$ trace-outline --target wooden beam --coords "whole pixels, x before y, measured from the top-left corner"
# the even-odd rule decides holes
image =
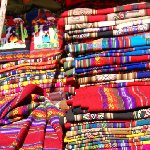
[[[3,28],[5,18],[6,12],[7,7],[6,9],[8,0],[1,0],[1,4],[0,13],[0,39],[1,41],[1,36]]]

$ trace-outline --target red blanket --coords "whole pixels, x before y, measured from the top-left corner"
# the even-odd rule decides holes
[[[49,99],[45,96],[44,97],[45,93],[43,89],[35,85],[29,85],[24,88],[24,89],[21,94],[18,95],[14,97],[7,97],[3,99],[0,99],[0,149],[8,150],[23,149],[56,149],[61,150],[62,148],[62,130],[60,125],[59,124],[59,116],[63,116],[63,113],[54,106],[52,104]]]
[[[84,109],[88,109],[89,112],[96,111],[100,112],[101,111],[124,111],[147,107],[150,107],[150,95],[149,93],[150,87],[149,85],[145,86],[147,85],[143,86],[133,86],[116,88],[112,88],[101,86],[93,86],[78,88],[80,89],[76,90],[76,94],[72,99],[67,101],[68,104],[74,107],[79,106]]]
[[[129,4],[121,6],[119,6],[111,8],[100,9],[94,10],[96,9],[82,8],[77,8],[70,10],[68,10],[62,13],[61,16],[62,17],[74,16],[87,15],[100,15],[112,13],[124,11],[128,11],[142,9],[148,8],[150,7],[149,3],[145,2],[141,2],[143,3],[137,3]],[[66,5],[68,6],[76,4],[82,2],[87,1],[85,0],[78,0],[74,1],[70,0],[66,0]]]

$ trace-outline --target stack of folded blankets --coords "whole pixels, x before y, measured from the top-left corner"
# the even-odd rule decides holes
[[[67,130],[65,137],[66,149],[113,149],[125,150],[131,149],[146,150],[150,149],[149,127],[150,123],[149,117],[150,95],[149,97],[150,79],[150,32],[150,4],[146,2],[136,3],[119,6],[112,8],[101,9],[79,8],[66,11],[60,15],[62,16],[58,21],[59,29],[64,31],[65,49],[67,57],[60,61],[64,64],[65,76],[70,77],[75,77],[80,88],[75,90],[76,95],[66,102],[71,107],[67,114],[62,120]]]
[[[102,83],[116,83],[121,82],[132,81],[149,80],[150,74],[149,70],[150,50],[150,35],[149,31],[150,19],[150,4],[145,2],[142,3],[130,4],[122,6],[118,6],[114,8],[100,9],[98,10],[86,8],[77,8],[72,10],[66,11],[60,15],[62,16],[58,21],[58,25],[60,29],[64,30],[65,48],[68,57],[63,60],[65,72],[65,76],[76,76],[79,86],[84,86],[88,84]]]
[[[56,25],[57,27],[57,22],[56,15],[47,10],[43,9],[34,9],[24,15],[22,15],[22,19],[18,18],[12,19],[12,17],[9,17],[9,22],[13,21],[15,20],[17,25],[12,27],[4,26],[9,34],[8,39],[4,38],[1,39],[1,42],[7,42],[0,47],[6,51],[0,52],[0,58],[2,63],[0,65],[0,97],[13,96],[21,92],[26,85],[31,84],[35,84],[39,86],[45,90],[47,94],[51,95],[52,91],[57,93],[53,95],[57,95],[59,100],[59,94],[65,92],[72,91],[75,89],[70,88],[70,85],[73,85],[75,81],[73,77],[67,78],[64,77],[64,69],[59,65],[59,61],[62,56],[61,43],[61,34],[57,30]],[[16,50],[19,46],[26,49],[28,47],[27,54],[25,50],[20,49],[19,51]],[[27,28],[23,27],[23,21],[29,26]],[[28,36],[28,46],[24,41]],[[24,40],[17,40],[21,38]],[[11,43],[11,39],[14,41]],[[55,96],[54,100],[57,100]],[[6,49],[8,46],[9,50]]]
[[[66,131],[64,141],[66,150],[89,150],[93,149],[106,150],[150,150],[150,96],[149,92],[150,88],[150,83],[146,85],[140,85],[124,87],[113,88],[102,86],[96,86],[82,87],[76,90],[76,95],[66,102],[71,107],[66,114],[66,116],[61,118],[61,123],[65,128]]]

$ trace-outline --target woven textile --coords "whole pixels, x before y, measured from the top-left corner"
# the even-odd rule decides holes
[[[117,65],[127,63],[141,62],[145,62],[150,60],[150,55],[142,55],[140,56],[128,56],[112,57],[98,57],[86,59],[81,60],[75,59],[75,68],[82,68],[95,67],[109,65]]]
[[[69,44],[66,46],[66,50],[71,53],[84,53],[90,51],[96,51],[101,50],[101,51],[105,49],[110,49],[115,48],[117,49],[122,48],[135,47],[140,46],[144,46],[149,45],[149,33],[146,33],[142,34],[134,36],[115,37],[113,38],[104,38],[96,40],[91,41],[93,42],[87,43],[73,44]]]
[[[66,31],[64,32],[70,34],[68,35],[73,35],[87,33],[96,32],[100,31],[99,32],[109,31],[117,28],[114,27],[116,26],[108,26],[108,27],[94,28],[88,28],[77,30],[70,30],[72,31],[68,30],[70,31]]]
[[[124,113],[123,112],[115,113],[86,113],[74,115],[69,111],[66,115],[66,116],[63,121],[62,123],[65,124],[67,122],[75,122],[73,121],[77,122],[90,121],[94,121],[94,120],[98,121],[105,120],[132,120],[145,119],[150,117],[150,108],[146,109],[143,109],[136,111]]]
[[[56,77],[60,78],[64,78],[64,70],[62,69],[58,70],[54,69],[50,70],[17,70],[16,68],[16,70],[5,72],[4,71],[1,75],[0,73],[0,81],[7,79],[5,78],[10,78],[16,76],[20,76],[18,75],[23,76],[29,74],[31,74],[31,71],[33,75],[38,75],[36,74],[45,75],[43,74],[48,75],[52,77],[58,76]]]
[[[140,120],[125,120],[127,121],[120,120],[120,121],[118,120],[114,121],[116,120],[112,120],[106,121],[107,120],[101,121],[92,121],[88,122],[87,120],[87,122],[73,123],[67,123],[65,124],[65,128],[69,130],[69,131],[73,131],[85,129],[100,128],[130,128],[138,126],[150,125],[150,121],[149,119],[145,120],[147,119],[144,119]]]
[[[41,58],[28,60],[28,59],[16,61],[14,62],[7,63],[0,65],[0,69],[4,69],[8,67],[17,67],[15,66],[19,67],[17,66],[33,65],[37,65],[36,63],[38,63],[38,65],[44,65],[42,64],[46,63],[53,64],[53,63],[57,63],[57,60],[53,59],[53,57],[49,57],[47,58]]]
[[[75,150],[73,149],[82,150],[83,148],[88,149],[98,149],[102,150],[100,149],[105,150],[115,150],[113,149],[118,150],[125,150],[123,149],[127,150],[125,149],[129,150],[128,149],[132,150],[137,149],[139,150],[147,148],[145,149],[148,150],[150,148],[149,144],[150,145],[148,142],[142,142],[126,143],[118,143],[118,142],[110,144],[98,144],[101,142],[96,142],[94,143],[89,143],[89,147],[87,143],[87,147],[86,144],[82,144],[82,147],[77,148],[76,146],[71,147],[68,149]],[[115,145],[117,146],[114,146]],[[117,148],[114,148],[115,147]]]
[[[88,15],[94,15],[107,14],[117,12],[126,11],[135,10],[148,8],[150,7],[148,2],[142,2],[142,3],[126,4],[128,5],[119,6],[112,8],[100,9],[96,10],[87,8],[77,8],[66,11],[61,14],[61,17],[73,16]]]
[[[147,134],[150,130],[149,131],[150,127],[149,125],[145,126],[147,125],[143,126],[139,126],[131,128],[98,128],[86,129],[82,129],[78,131],[67,131],[66,133],[66,137],[68,137],[84,134],[90,132],[92,133],[97,132],[102,132],[104,134],[136,134],[142,132],[147,132]]]
[[[115,29],[120,29],[120,28],[132,26],[137,25],[149,23],[149,19],[150,17],[148,16],[143,16],[145,17],[131,18],[123,20],[107,21],[99,21],[91,23],[79,23],[71,25],[65,25],[65,29],[66,31],[71,30],[79,29],[92,28],[108,27],[115,26]]]
[[[81,84],[96,83],[108,81],[111,82],[109,81],[124,80],[131,80],[135,79],[148,78],[150,77],[150,72],[146,71],[145,73],[144,71],[142,72],[138,71],[138,72],[121,73],[117,74],[118,73],[112,74],[102,74],[89,77],[80,77],[78,78],[78,82],[81,86]]]
[[[107,31],[101,32],[97,31],[99,32],[95,32],[80,34],[72,35],[72,36],[67,33],[64,34],[65,40],[68,41],[75,39],[75,40],[78,39],[86,39],[93,38],[108,37],[125,35],[136,34],[142,32],[144,32],[149,31],[150,25],[148,24],[142,24],[144,25],[133,26],[122,29],[114,30]]]
[[[142,150],[140,149],[149,150],[150,148],[150,144],[145,144],[147,145],[137,146],[130,146],[126,147],[114,148],[108,149],[110,148],[105,149],[106,150]],[[105,150],[101,148],[100,148],[96,149],[99,150]]]
[[[81,73],[83,68],[85,69],[85,73],[87,69],[91,70],[93,70],[89,68],[94,68],[94,67],[98,69],[110,69],[117,68],[119,71],[119,67],[126,67],[126,69],[130,67],[133,67],[137,65],[138,64],[140,65],[138,69],[144,65],[146,63],[148,68],[149,61],[149,57],[150,55],[143,55],[139,56],[133,55],[134,56],[130,55],[132,56],[126,56],[110,57],[104,57],[96,56],[91,58],[79,59],[78,58],[73,61],[69,61],[64,63],[64,69],[68,70],[69,69],[74,67],[74,69],[78,69],[78,71],[77,72],[81,70]]]
[[[36,75],[32,74],[25,74],[27,75],[19,76],[21,75],[17,76],[17,75],[14,77],[8,77],[8,78],[0,80],[0,86],[10,84],[15,84],[21,82],[23,82],[31,80],[43,80],[43,83],[48,80],[50,84],[51,83],[58,83],[67,84],[65,85],[70,84],[74,84],[74,80],[75,80],[73,77],[69,78],[55,78],[54,80],[54,77],[49,75],[50,74],[34,74]]]
[[[83,15],[79,16],[74,16],[62,18],[59,19],[58,24],[59,26],[70,25],[78,23],[86,23],[90,22],[89,23],[101,21],[110,21],[121,20],[131,18],[137,17],[148,16],[150,15],[149,9],[142,9],[134,11],[130,11],[119,13],[115,13],[104,15],[97,15],[81,16]]]
[[[14,97],[7,97],[3,99],[1,99],[0,108],[1,106],[0,125],[0,136],[2,140],[0,142],[0,149],[58,149],[62,150],[62,133],[61,128],[59,124],[59,116],[63,116],[64,114],[54,106],[51,104],[49,99],[43,96],[45,95],[43,89],[34,85],[29,85],[24,88],[24,90],[20,94]],[[42,96],[35,95],[38,94]]]
[[[15,70],[22,70],[27,69],[25,70],[38,69],[53,69],[53,68],[58,66],[58,60],[60,59],[61,55],[61,54],[57,52],[53,54],[52,53],[48,54],[48,56],[35,58],[31,56],[31,58],[21,59],[17,60],[17,61],[5,63],[0,65],[1,70],[0,71],[2,73],[4,73],[8,71]]]
[[[1,62],[5,61],[3,62],[12,61],[17,61],[23,58],[25,59],[29,59],[29,58],[31,59],[45,57],[49,57],[53,55],[57,55],[62,52],[59,50],[53,50],[53,52],[49,51],[49,52],[40,51],[36,53],[34,51],[34,55],[33,53],[31,54],[30,55],[28,51],[22,51],[24,52],[20,51],[16,52],[15,51],[7,52],[0,52],[1,57],[0,58],[0,62]]]
[[[73,75],[71,74],[75,74],[80,77],[80,76],[87,75],[91,75],[105,73],[109,72],[110,73],[116,72],[116,73],[120,72],[124,73],[122,72],[126,71],[139,70],[137,71],[143,70],[143,71],[148,69],[150,68],[149,63],[150,62],[141,62],[139,63],[124,64],[118,65],[112,65],[108,66],[107,64],[107,66],[97,67],[83,68],[85,69],[79,68],[81,69],[74,69],[66,71],[65,75],[66,74],[68,76]]]
[[[150,21],[149,12],[149,3],[143,2],[145,3],[136,3],[103,9],[94,9],[94,6],[81,9],[82,8],[76,8],[65,11],[58,20],[58,27],[64,31],[65,48],[64,50],[68,57],[64,58],[60,61],[63,66],[65,74],[63,75],[70,77],[75,77],[79,87],[75,88],[75,95],[68,97],[68,100],[62,102],[61,104],[66,104],[66,115],[60,119],[60,124],[64,127],[65,135],[64,141],[65,145],[65,150],[89,150],[93,149],[112,150],[149,150],[150,142],[150,100],[149,92],[150,82],[149,67],[150,69],[149,56],[150,41],[149,28]]]
[[[130,110],[148,106],[150,106],[149,96],[150,96],[148,91],[149,87],[150,86],[135,86],[127,87],[115,88],[111,88],[95,86],[90,86],[92,87],[83,87],[78,90],[76,90],[76,96],[72,97],[72,99],[66,102],[70,105],[74,107],[76,106],[80,106],[82,108],[87,108],[89,112],[94,111],[113,111]]]

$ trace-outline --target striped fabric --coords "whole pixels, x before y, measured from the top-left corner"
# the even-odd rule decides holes
[[[110,21],[121,20],[126,19],[139,17],[148,16],[150,15],[150,9],[139,9],[141,10],[137,10],[135,11],[133,10],[124,12],[116,13],[112,13],[104,15],[96,15],[82,16],[84,15],[77,16],[73,16],[62,18],[61,17],[58,21],[58,24],[59,26],[70,25],[82,23],[91,23],[101,21]]]
[[[105,49],[111,49],[115,48],[117,49],[122,48],[135,47],[140,46],[144,46],[149,45],[150,40],[149,39],[149,33],[144,33],[139,35],[133,36],[116,37],[112,38],[104,38],[96,40],[94,40],[91,42],[87,43],[73,44],[69,44],[66,46],[66,50],[71,53],[85,53],[89,51],[101,51]]]
[[[43,90],[37,86],[33,85],[27,85],[21,93],[14,97],[9,97],[2,99],[1,98],[0,109],[1,113],[0,118],[0,135],[1,139],[0,144],[0,149],[6,149],[10,150],[15,149],[46,149],[48,148],[53,149],[57,149],[61,150],[62,148],[62,130],[60,125],[59,124],[59,117],[64,115],[63,113],[54,106],[52,104],[49,99],[45,96],[44,95]],[[37,93],[42,96],[40,96],[36,95]]]
[[[96,9],[92,6],[85,8],[73,8],[62,13],[58,21],[58,27],[64,30],[65,50],[64,50],[68,57],[61,60],[65,73],[64,75],[68,77],[75,77],[78,84],[78,86],[75,90],[75,95],[68,97],[70,98],[61,104],[67,104],[66,108],[67,112],[65,117],[61,117],[60,122],[64,128],[65,134],[64,142],[65,144],[65,150],[118,150],[150,150],[150,100],[149,92],[150,84],[150,59],[149,55],[150,41],[149,25],[150,21],[149,12],[149,3],[144,2],[142,3],[136,3],[113,7],[114,8]],[[125,4],[127,1],[121,1]]]
[[[61,17],[75,16],[86,15],[84,16],[89,15],[99,15],[112,13],[124,11],[128,11],[142,9],[149,8],[150,6],[150,4],[147,2],[141,2],[143,3],[138,3],[128,4],[120,6],[118,4],[118,6],[113,8],[99,9],[97,10],[86,8],[81,9],[77,8],[65,11],[61,14]]]

